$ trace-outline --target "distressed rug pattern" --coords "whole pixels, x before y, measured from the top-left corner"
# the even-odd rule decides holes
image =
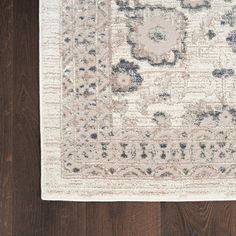
[[[167,201],[210,200],[236,200],[236,58],[236,2],[228,0],[64,0],[41,0],[40,13],[40,85],[42,172],[42,198],[48,200],[105,201]]]

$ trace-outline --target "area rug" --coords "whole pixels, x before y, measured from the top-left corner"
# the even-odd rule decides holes
[[[40,95],[41,107],[42,198],[46,200],[100,201],[177,201],[236,200],[236,28],[236,1],[227,0],[41,0],[40,9]]]

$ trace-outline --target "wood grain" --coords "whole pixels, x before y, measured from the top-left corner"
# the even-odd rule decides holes
[[[13,77],[12,73],[13,67],[13,51],[12,47],[13,41],[13,6],[12,1],[6,0],[1,0],[0,3],[0,235],[6,236],[10,236],[12,233],[12,174],[12,163],[13,131],[13,94],[12,90],[13,84]]]
[[[39,116],[39,58],[38,44],[39,40],[38,25],[38,0],[0,0],[0,78],[1,82],[0,91],[0,107],[1,111],[0,124],[0,236],[7,236],[126,236],[236,236],[236,202],[168,203],[89,203],[67,202],[49,202],[40,200],[40,149]]]
[[[185,235],[192,236],[235,236],[235,227],[236,223],[235,212],[235,202],[200,202],[196,203],[162,203],[162,236],[181,236]]]
[[[44,210],[42,217],[42,235],[59,236],[64,236],[68,235],[75,236],[81,236],[86,235],[86,203],[64,202],[47,202],[43,202]]]
[[[94,236],[92,235],[101,236],[107,235],[118,236],[160,236],[160,203],[96,203],[98,204],[91,203],[87,203],[87,236]]]
[[[39,107],[37,90],[39,89],[38,82],[38,2],[34,0],[30,1],[23,0],[21,1],[14,0],[14,91],[14,133],[13,137],[14,147],[13,154],[14,158],[13,165],[13,208],[14,212],[13,217],[13,235],[20,236],[22,235],[27,236],[42,235],[41,220],[42,222],[43,208],[42,203],[39,198],[40,194],[40,169],[39,130],[39,124],[38,113]]]

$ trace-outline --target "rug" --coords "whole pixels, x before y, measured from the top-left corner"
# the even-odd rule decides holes
[[[42,173],[42,199],[49,200],[93,201],[179,201],[236,200],[236,55],[236,2],[232,0],[47,0],[41,0],[40,9],[40,94]]]

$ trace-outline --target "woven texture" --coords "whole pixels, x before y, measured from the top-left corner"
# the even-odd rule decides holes
[[[221,200],[236,199],[236,74],[236,3],[227,0],[79,0],[41,0],[40,13],[41,34],[40,45],[40,75],[42,174],[42,199],[52,200],[109,201],[173,201],[196,200]]]

